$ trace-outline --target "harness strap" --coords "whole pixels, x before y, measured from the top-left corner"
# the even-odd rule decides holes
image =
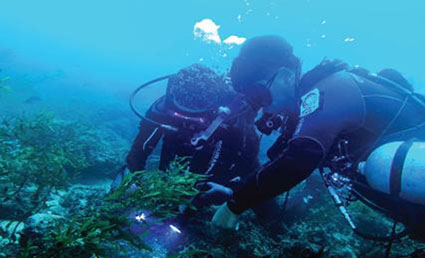
[[[410,97],[411,96],[406,96],[401,106],[393,117],[391,121],[386,125],[382,132],[380,132],[380,133],[376,139],[356,161],[356,164],[358,164],[367,157],[367,156],[372,150],[376,148],[388,131],[392,127],[399,117],[404,110],[407,104]]]
[[[401,191],[401,187],[402,173],[403,168],[407,154],[413,144],[414,140],[413,138],[409,140],[402,143],[399,147],[396,152],[391,166],[390,177],[390,194],[395,197],[398,197]]]

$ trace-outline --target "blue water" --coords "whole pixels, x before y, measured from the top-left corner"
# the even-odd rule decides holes
[[[197,62],[206,64],[222,72],[228,70],[233,57],[237,55],[240,45],[225,45],[224,40],[232,35],[248,39],[255,36],[267,34],[278,34],[287,39],[294,47],[296,55],[302,59],[304,72],[318,63],[324,58],[339,58],[353,65],[359,65],[375,72],[387,67],[397,69],[412,83],[418,92],[425,93],[425,32],[425,0],[193,0],[157,0],[153,1],[139,0],[110,1],[106,0],[75,0],[69,1],[47,0],[31,1],[15,0],[11,1],[1,0],[0,5],[0,78],[10,75],[7,99],[0,90],[0,116],[14,112],[41,110],[54,110],[64,117],[87,113],[89,117],[100,112],[108,113],[105,119],[121,119],[128,116],[130,120],[122,120],[123,135],[130,141],[137,131],[138,120],[130,111],[127,104],[128,97],[134,88],[149,80],[175,72],[184,67]],[[206,40],[195,35],[194,25],[208,18],[217,25],[220,42]],[[137,103],[141,110],[148,108],[164,91],[164,84],[144,90]],[[36,106],[24,104],[28,99],[38,101]]]
[[[423,26],[425,22],[425,2],[420,0],[399,1],[395,0],[354,1],[342,0],[234,0],[150,1],[138,0],[108,1],[92,0],[56,1],[52,0],[34,1],[2,1],[0,12],[0,67],[8,74],[25,74],[35,80],[46,76],[40,88],[59,87],[65,92],[67,87],[80,88],[95,88],[113,92],[129,91],[138,84],[154,77],[174,72],[180,68],[203,59],[203,62],[227,68],[231,59],[238,51],[238,47],[231,49],[225,58],[218,54],[220,46],[203,42],[194,38],[193,29],[195,23],[208,18],[220,26],[219,32],[223,39],[231,34],[247,38],[263,34],[280,34],[293,44],[296,52],[303,60],[305,70],[320,61],[323,57],[340,58],[352,64],[358,64],[373,71],[387,67],[399,69],[419,88],[425,88],[425,76],[422,62],[425,58]]]

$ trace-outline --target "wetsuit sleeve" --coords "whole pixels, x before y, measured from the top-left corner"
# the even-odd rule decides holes
[[[287,191],[308,177],[319,165],[327,155],[330,148],[340,133],[358,126],[363,117],[362,101],[358,91],[353,88],[351,93],[347,84],[348,89],[340,88],[349,92],[338,92],[334,89],[330,90],[325,86],[323,92],[319,92],[318,106],[313,103],[309,103],[310,109],[304,112],[304,116],[300,117],[299,123],[293,138],[289,141],[288,146],[279,157],[267,164],[256,173],[250,175],[239,189],[235,192],[232,200],[228,202],[229,209],[238,214],[249,208],[253,207],[259,203]],[[335,80],[341,83],[351,83],[350,81],[342,80],[341,81]],[[332,83],[335,81],[331,81],[327,83]],[[336,86],[332,84],[329,86]]]
[[[153,150],[156,146],[163,135],[163,129],[157,125],[145,120],[142,120],[137,137],[134,141],[126,159],[128,168],[131,172],[138,171],[145,169],[146,161]],[[149,111],[146,116],[149,118]]]
[[[238,214],[249,208],[255,207],[258,204],[289,190],[303,180],[307,178],[320,162],[323,156],[323,150],[318,143],[309,139],[300,139],[292,140],[288,145],[288,147],[280,157],[267,164],[259,171],[249,175],[242,186],[235,192],[232,200],[228,204],[230,209],[234,212]]]

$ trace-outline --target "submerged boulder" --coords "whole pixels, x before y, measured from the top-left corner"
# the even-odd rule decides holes
[[[54,229],[53,228],[57,225],[55,224],[61,221],[65,220],[65,217],[60,216],[49,213],[45,212],[47,213],[38,213],[31,216],[25,221],[25,228],[30,228],[32,232],[40,233],[44,233],[48,230]]]

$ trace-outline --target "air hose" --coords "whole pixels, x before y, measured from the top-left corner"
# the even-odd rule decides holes
[[[367,74],[366,78],[378,84],[385,85],[402,94],[408,95],[413,101],[423,109],[425,110],[425,102],[420,98],[412,91],[409,90],[401,86],[397,83],[376,74]]]
[[[378,236],[369,234],[361,231],[355,224],[347,210],[340,199],[339,196],[333,186],[328,183],[324,175],[324,169],[320,167],[319,171],[325,184],[325,185],[329,192],[334,202],[338,209],[342,214],[347,221],[351,228],[354,233],[365,239],[380,242],[392,242],[401,238],[405,236],[409,233],[409,229],[405,229],[397,234],[395,231],[395,225],[393,228],[392,232],[390,236]],[[358,192],[354,191],[356,197],[368,206],[383,211],[383,209],[371,203],[366,199]]]
[[[146,117],[137,110],[134,104],[134,99],[135,97],[140,91],[141,90],[150,85],[161,81],[169,78],[174,75],[173,74],[165,76],[164,76],[150,81],[146,83],[141,85],[132,92],[129,99],[129,104],[131,109],[135,114],[137,116],[143,120],[156,125],[162,128],[173,131],[177,131],[178,129],[172,126],[160,123]]]

